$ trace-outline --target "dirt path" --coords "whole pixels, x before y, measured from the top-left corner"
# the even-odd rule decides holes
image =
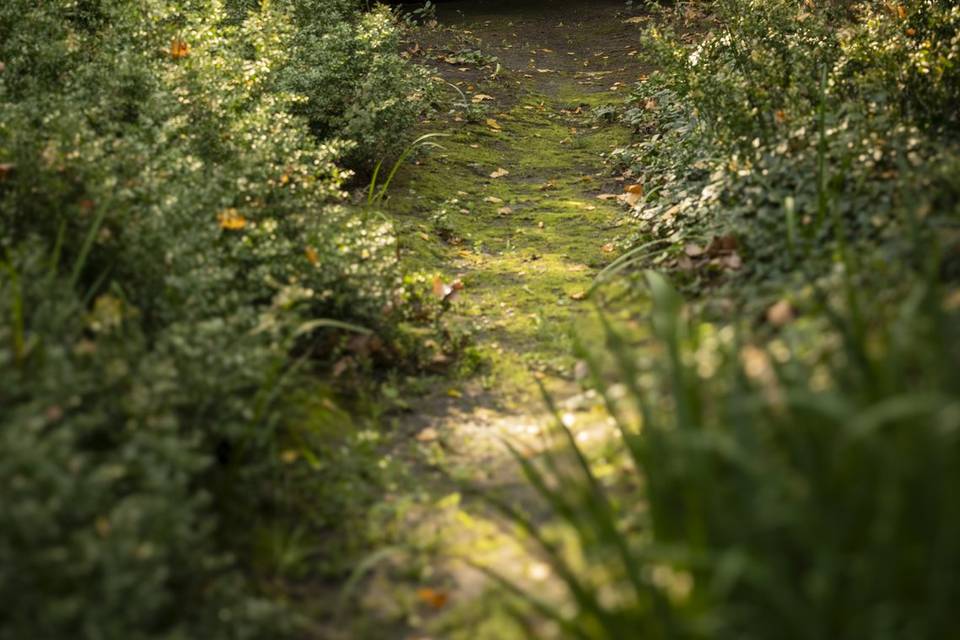
[[[440,274],[445,284],[460,280],[464,286],[447,319],[455,331],[471,332],[471,346],[461,376],[435,378],[410,402],[411,411],[393,417],[399,442],[392,453],[406,469],[374,518],[384,546],[353,593],[361,611],[339,631],[349,638],[457,638],[506,640],[518,636],[487,581],[469,565],[480,562],[547,592],[552,588],[548,572],[480,501],[462,496],[457,481],[504,490],[516,501],[526,500],[524,487],[502,440],[535,443],[547,418],[536,384],[539,379],[575,421],[589,429],[603,428],[602,412],[576,382],[577,367],[572,355],[573,331],[583,331],[590,304],[582,299],[598,270],[614,258],[621,210],[617,202],[597,196],[623,192],[623,185],[610,177],[603,156],[629,140],[629,132],[605,120],[603,106],[617,102],[644,70],[636,52],[637,25],[629,22],[622,0],[579,3],[545,0],[529,2],[472,0],[440,4],[439,23],[421,29],[409,47],[417,62],[430,66],[450,85],[448,100],[464,100],[469,105],[423,124],[423,131],[453,134],[399,177],[387,207],[400,223],[404,262],[411,268]]]

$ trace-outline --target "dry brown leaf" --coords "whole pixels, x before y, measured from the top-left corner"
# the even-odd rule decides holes
[[[513,209],[509,206],[505,206],[499,209],[498,210],[498,214],[503,215],[509,215],[513,213]]]
[[[439,433],[436,428],[431,427],[427,427],[421,431],[416,435],[416,440],[420,442],[430,442],[435,441],[439,439]]]
[[[960,289],[956,289],[945,296],[943,303],[944,310],[953,311],[960,309]]]
[[[711,241],[707,249],[707,253],[711,256],[715,256],[728,254],[734,252],[738,249],[739,245],[737,238],[733,235],[726,235],[724,236],[715,236]]]
[[[791,304],[786,300],[780,300],[767,309],[766,314],[766,318],[769,323],[775,327],[782,327],[790,323],[795,317],[795,313]]]
[[[503,168],[499,168],[490,174],[490,178],[495,179],[501,178],[507,176],[510,172]]]
[[[472,102],[476,104],[481,103],[485,101],[492,101],[496,99],[494,97],[487,94],[477,94],[472,97]]]
[[[689,258],[694,258],[702,256],[705,252],[703,248],[698,245],[690,243],[692,244],[687,244],[684,248],[684,252]]]
[[[504,202],[501,198],[493,196],[489,196],[484,198],[484,201],[493,204],[501,204]]]
[[[601,251],[605,253],[611,253],[615,251],[615,245],[612,243],[606,243],[601,247]]]

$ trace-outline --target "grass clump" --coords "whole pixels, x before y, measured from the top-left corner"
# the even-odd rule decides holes
[[[956,484],[960,397],[955,308],[933,280],[918,285],[896,310],[864,303],[859,312],[876,312],[878,321],[865,333],[851,319],[857,314],[825,311],[832,321],[792,329],[767,347],[741,341],[733,330],[708,324],[682,305],[681,298],[661,275],[647,273],[653,307],[642,351],[635,338],[607,323],[607,355],[585,352],[598,388],[622,435],[622,457],[601,461],[619,471],[601,475],[571,428],[558,419],[556,447],[534,460],[519,457],[528,480],[573,535],[553,538],[510,507],[505,510],[529,530],[575,604],[573,612],[533,599],[539,613],[557,622],[563,637],[760,638],[931,638],[950,633],[951,603],[958,595],[960,513],[947,488]],[[809,351],[811,331],[838,348],[815,354]]]

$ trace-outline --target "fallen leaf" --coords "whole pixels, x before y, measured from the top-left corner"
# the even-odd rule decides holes
[[[513,213],[513,209],[510,206],[506,206],[499,209],[498,210],[498,214],[503,215],[509,215]]]
[[[316,266],[319,262],[319,257],[317,251],[312,247],[305,247],[305,254],[307,259],[312,265]]]
[[[734,252],[724,258],[725,266],[732,270],[737,270],[741,268],[743,264],[742,258],[738,254]]]
[[[795,313],[791,304],[786,300],[780,300],[767,309],[766,314],[766,318],[769,323],[775,327],[782,327],[790,323],[795,317]]]
[[[477,94],[472,97],[472,103],[477,104],[487,101],[492,101],[496,99],[494,97],[486,94]]]
[[[417,590],[417,599],[435,609],[442,609],[447,603],[449,598],[446,593],[430,588],[421,588]]]
[[[342,358],[336,362],[332,370],[332,374],[335,378],[339,378],[353,366],[354,361],[352,357],[348,356]]]
[[[706,250],[709,255],[714,256],[728,254],[737,250],[739,246],[736,236],[732,235],[727,235],[723,236],[714,236]]]
[[[586,292],[582,291],[578,291],[571,294],[570,295],[571,300],[580,301],[585,300],[587,296]]]
[[[441,298],[443,303],[448,303],[453,301],[464,288],[463,282],[459,279],[455,280],[449,284],[445,284],[440,276],[436,276],[433,281],[432,286],[433,292],[436,297]]]
[[[600,194],[596,196],[597,199],[605,201],[616,200],[619,196],[616,194],[611,194],[607,193],[605,194]]]
[[[957,289],[946,295],[943,301],[943,308],[947,311],[954,311],[960,309],[960,289]]]
[[[173,59],[176,60],[186,57],[189,53],[189,46],[183,40],[174,38],[171,42],[170,47],[170,54]]]
[[[462,398],[463,394],[460,390],[453,388],[447,389],[447,394],[449,397],[457,399]]]
[[[510,172],[507,170],[502,168],[498,168],[498,169],[490,174],[490,178],[497,179],[509,175]]]
[[[602,252],[607,253],[611,253],[615,251],[615,245],[612,243],[605,243],[601,248]]]
[[[694,244],[687,244],[684,248],[684,252],[688,257],[695,258],[701,256],[705,253],[704,249],[698,245]]]
[[[241,230],[245,228],[247,224],[246,220],[235,208],[230,208],[219,213],[217,217],[219,225],[222,229],[229,230]]]
[[[628,206],[633,207],[637,205],[644,197],[644,186],[641,184],[634,184],[626,187],[622,199]]]
[[[484,201],[493,204],[502,204],[504,201],[500,198],[493,196],[489,196],[484,198]]]
[[[495,130],[500,131],[502,130],[502,126],[494,119],[490,118],[485,120],[485,124],[489,127]]]
[[[431,427],[427,427],[418,433],[415,437],[417,441],[422,442],[430,442],[435,441],[439,439],[439,432],[435,428]]]

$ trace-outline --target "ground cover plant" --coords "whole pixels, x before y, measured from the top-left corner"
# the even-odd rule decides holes
[[[569,592],[570,608],[527,595],[539,614],[551,619],[562,637],[931,638],[950,633],[949,601],[956,598],[958,513],[944,489],[955,484],[959,360],[956,335],[957,127],[959,12],[953,2],[813,3],[722,1],[671,7],[643,36],[660,65],[634,89],[624,117],[639,136],[612,156],[633,186],[624,197],[637,224],[624,255],[602,275],[596,293],[624,284],[636,287],[652,306],[603,313],[606,348],[584,344],[582,354],[621,436],[621,450],[592,452],[558,415],[555,448],[533,460],[517,452],[524,474],[571,534],[540,530],[510,504],[497,504],[534,539]],[[637,269],[638,264],[667,270],[690,299],[689,307],[662,274]]]
[[[280,478],[296,479],[301,448],[318,465],[341,444],[319,440],[316,425],[340,421],[349,427],[349,416],[316,402],[310,424],[301,426],[304,409],[288,402],[300,372],[330,360],[344,335],[388,334],[402,317],[408,295],[397,265],[391,226],[381,218],[343,206],[345,181],[364,158],[391,155],[421,106],[414,94],[423,80],[397,56],[393,24],[383,11],[368,14],[351,2],[248,3],[66,0],[48,3],[6,2],[0,10],[0,415],[2,504],[0,511],[0,593],[8,605],[0,616],[0,636],[7,638],[281,637],[297,628],[297,619],[252,576],[253,526],[263,515],[292,509],[297,493],[273,491]],[[342,522],[336,478],[351,471],[343,459],[325,475],[310,474],[315,500],[329,480],[327,511],[312,509],[320,527]],[[304,59],[323,77],[289,80]],[[337,76],[343,83],[319,93],[314,84]]]

